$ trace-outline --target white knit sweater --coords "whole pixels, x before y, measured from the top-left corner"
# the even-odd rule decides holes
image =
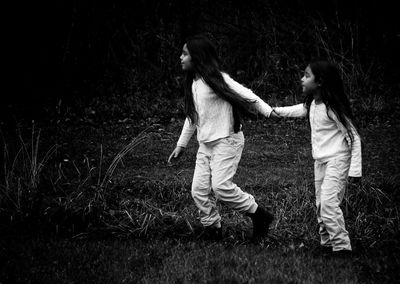
[[[231,104],[225,100],[220,98],[200,77],[200,79],[194,80],[192,84],[192,91],[196,110],[198,114],[198,120],[197,125],[191,124],[188,118],[186,118],[180,137],[178,141],[177,145],[185,148],[196,129],[197,129],[197,140],[201,143],[206,143],[227,137],[234,133],[233,127],[234,123],[232,108]],[[234,80],[227,73],[222,73],[225,81],[231,89],[244,98],[255,101],[254,105],[257,111],[269,118],[272,108],[250,90]]]
[[[351,163],[349,172],[349,176],[356,177],[362,176],[362,164],[361,141],[359,135],[349,120],[351,126],[351,130],[354,140],[352,144],[347,130],[339,120],[333,111],[329,110],[328,115],[326,106],[324,103],[316,104],[314,100],[310,106],[310,118],[312,151],[313,159],[324,162],[339,156],[351,154]],[[284,117],[303,117],[307,116],[307,110],[303,103],[293,106],[273,108],[275,112]]]

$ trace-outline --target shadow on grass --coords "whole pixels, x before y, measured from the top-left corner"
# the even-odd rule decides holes
[[[0,274],[3,283],[152,283],[328,283],[392,283],[396,276],[399,263],[398,256],[399,250],[392,250],[388,247],[382,249],[371,249],[361,254],[357,253],[351,258],[341,258],[312,254],[316,244],[291,241],[284,243],[268,238],[263,242],[255,244],[242,240],[227,230],[223,241],[217,243],[199,240],[193,235],[182,237],[175,236],[132,238],[116,238],[110,235],[93,235],[89,238],[57,238],[46,235],[38,235],[30,238],[16,237],[2,238],[1,243],[2,260]]]

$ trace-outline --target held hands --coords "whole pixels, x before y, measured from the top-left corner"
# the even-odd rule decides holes
[[[271,113],[270,114],[270,118],[279,119],[283,118],[273,109]]]
[[[168,159],[168,163],[171,163],[172,160],[177,159],[181,156],[184,150],[184,147],[178,146],[173,150],[173,151],[169,157]]]

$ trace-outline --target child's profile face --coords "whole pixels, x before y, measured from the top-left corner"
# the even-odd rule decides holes
[[[182,49],[182,53],[180,57],[181,64],[182,70],[187,71],[191,69],[192,69],[192,60],[188,49],[186,44],[185,43]]]
[[[319,85],[315,80],[315,77],[310,67],[308,65],[306,69],[305,69],[303,77],[302,76],[301,81],[303,93],[313,93],[318,89]]]

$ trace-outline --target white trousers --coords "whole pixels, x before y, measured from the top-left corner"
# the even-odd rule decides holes
[[[319,226],[319,232],[321,239],[321,245],[326,246],[331,246],[333,251],[346,250],[351,250],[351,246],[348,232],[345,227],[344,217],[340,205],[343,199],[346,189],[351,157],[348,155],[345,156],[337,157],[326,162],[315,161],[314,167],[315,173],[316,207],[317,205],[317,218]]]
[[[200,220],[203,226],[217,226],[221,220],[216,205],[218,199],[231,208],[240,212],[246,212],[253,213],[257,210],[257,205],[253,196],[243,191],[232,181],[235,174],[241,157],[244,144],[244,139],[243,132],[239,132],[227,137],[212,142],[204,143],[200,143],[196,159],[196,163],[192,185],[192,196],[200,212]]]

